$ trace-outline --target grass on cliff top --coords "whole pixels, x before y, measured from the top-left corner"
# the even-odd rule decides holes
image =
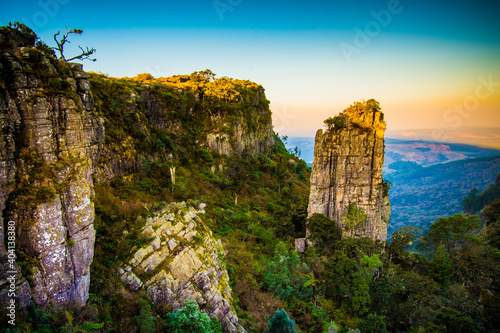
[[[368,101],[363,100],[359,102],[355,102],[344,110],[343,112],[336,116],[327,118],[324,122],[328,127],[330,129],[339,129],[346,128],[350,122],[355,127],[363,130],[378,129],[380,128],[385,129],[384,115],[382,114],[379,102],[373,99],[366,100]],[[380,115],[380,123],[378,123],[377,114],[378,112]],[[378,126],[374,126],[376,122]]]
[[[126,91],[134,90],[137,95],[145,89],[152,91],[159,102],[168,110],[176,112],[179,117],[187,111],[227,117],[226,121],[230,121],[235,117],[243,117],[251,130],[256,130],[263,124],[271,122],[271,113],[269,109],[269,101],[265,98],[264,87],[248,80],[241,80],[225,77],[217,78],[209,69],[187,75],[180,75],[164,78],[155,78],[149,74],[141,74],[131,78],[110,78],[100,74],[92,73],[92,81],[101,81],[101,89],[103,81],[120,83],[123,87],[127,87]]]

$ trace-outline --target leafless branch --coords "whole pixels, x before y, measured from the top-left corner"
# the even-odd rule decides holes
[[[54,35],[54,39],[57,45],[58,46],[52,49],[59,51],[61,59],[68,61],[75,60],[75,59],[82,60],[87,60],[96,61],[95,57],[94,59],[89,57],[97,51],[93,48],[89,49],[87,46],[84,50],[80,45],[79,47],[82,53],[67,60],[64,55],[64,45],[71,42],[67,38],[71,34],[76,34],[81,35],[84,31],[80,29],[69,29],[66,27],[67,32],[62,36],[62,39],[58,40],[58,36],[61,34],[60,30]]]

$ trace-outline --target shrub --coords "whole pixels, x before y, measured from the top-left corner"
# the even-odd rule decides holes
[[[269,322],[267,333],[297,333],[295,326],[295,322],[289,318],[287,312],[283,309],[276,311],[274,315]]]
[[[138,316],[134,317],[135,320],[139,328],[139,332],[142,333],[150,333],[154,332],[155,325],[153,316],[152,315],[152,311],[151,306],[146,300],[142,299],[141,300],[139,306],[140,312]]]
[[[351,229],[355,227],[359,224],[365,222],[367,217],[366,213],[361,210],[355,203],[350,203],[348,210],[345,217],[345,223],[348,228]]]
[[[221,332],[220,323],[214,318],[210,319],[207,314],[203,313],[198,309],[198,305],[192,301],[186,301],[185,307],[174,313],[167,313],[168,323],[164,324],[165,330],[166,332],[189,333],[214,333]]]
[[[346,119],[342,116],[335,116],[334,118],[330,117],[323,122],[328,126],[329,129],[336,128],[344,128],[347,126],[347,122]]]
[[[310,271],[306,264],[301,262],[299,255],[294,251],[289,251],[283,242],[279,242],[276,247],[274,256],[265,269],[264,280],[269,290],[286,302],[294,302],[298,299],[309,300],[312,294],[312,288],[304,285],[308,279],[307,274]]]
[[[311,239],[316,242],[316,245],[320,247],[326,247],[332,245],[336,240],[340,239],[340,233],[338,229],[335,221],[329,219],[325,216],[323,214],[315,213],[308,219],[307,226],[311,233]]]

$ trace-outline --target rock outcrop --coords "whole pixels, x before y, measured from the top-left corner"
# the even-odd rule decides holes
[[[13,284],[11,278],[15,270],[16,303],[23,308],[33,301],[38,307],[84,305],[88,297],[91,264],[94,256],[94,186],[116,176],[141,171],[148,163],[159,162],[168,166],[173,185],[175,181],[175,166],[181,164],[185,166],[200,160],[212,169],[219,172],[224,169],[225,156],[264,153],[274,144],[270,109],[263,88],[250,82],[234,80],[234,91],[242,94],[241,98],[227,102],[194,89],[185,89],[160,81],[149,84],[133,79],[116,79],[84,72],[81,65],[69,63],[55,57],[52,50],[42,43],[36,43],[37,36],[25,25],[0,28],[0,304],[5,305],[10,299],[8,292]],[[148,242],[145,247],[135,249],[131,260],[118,273],[131,290],[145,290],[155,303],[169,303],[175,311],[189,299],[196,300],[203,310],[220,321],[225,332],[243,332],[231,307],[231,295],[221,242],[216,240],[198,216],[202,209],[189,208],[184,204],[171,204],[155,217],[148,219],[143,231]],[[6,238],[11,224],[15,226],[15,263],[10,264]]]
[[[232,126],[232,134],[222,133],[209,133],[207,136],[207,142],[209,147],[220,154],[224,154],[228,156],[235,155],[242,155],[245,150],[251,155],[254,155],[258,153],[266,153],[274,143],[272,123],[266,123],[262,129],[257,131],[253,131],[248,128],[244,119],[241,119],[233,124],[227,124],[223,126]]]
[[[120,269],[119,273],[123,282],[133,291],[142,289],[146,291],[154,303],[169,303],[175,311],[184,306],[186,300],[195,300],[203,311],[211,317],[216,317],[225,332],[242,332],[243,330],[238,324],[238,319],[231,308],[232,297],[228,274],[224,265],[224,252],[221,241],[214,238],[211,231],[205,226],[198,214],[203,213],[204,204],[200,204],[198,210],[183,203],[171,203],[153,217],[147,219],[142,231],[143,238],[151,240],[140,249],[135,249],[129,262]]]
[[[390,211],[387,189],[382,176],[384,157],[384,133],[386,126],[378,103],[374,99],[369,101],[355,103],[338,116],[330,118],[325,121],[329,128],[325,132],[321,129],[316,133],[314,159],[311,177],[311,185],[308,216],[319,213],[335,221],[338,228],[344,237],[369,237],[375,240],[387,240],[387,227]]]
[[[240,100],[222,105],[198,91],[203,86],[180,89],[183,83],[171,83],[168,78],[155,79],[151,81],[141,81],[137,79],[119,79],[93,74],[91,78],[92,87],[98,110],[105,118],[106,128],[117,129],[108,131],[107,143],[101,153],[97,178],[100,182],[108,180],[118,175],[123,175],[136,171],[144,166],[144,161],[150,162],[163,160],[175,164],[189,152],[181,148],[188,146],[192,149],[206,150],[212,154],[229,156],[248,154],[266,153],[274,144],[274,135],[271,114],[263,88],[254,84],[247,86],[243,82],[240,88],[253,96],[246,96]],[[164,133],[170,142],[160,140],[166,154],[160,149],[153,150],[144,148],[145,142],[151,147],[157,146],[157,141]],[[214,165],[214,170],[222,170],[222,165]],[[181,150],[172,149],[174,145]],[[183,145],[176,145],[181,140]],[[211,81],[207,84],[217,84]]]
[[[21,306],[30,303],[29,294],[38,306],[74,304],[83,305],[88,297],[90,276],[89,267],[92,262],[95,236],[93,225],[94,215],[93,198],[93,167],[98,157],[98,146],[103,137],[103,129],[100,119],[92,115],[93,107],[88,78],[81,65],[71,64],[55,59],[48,50],[34,47],[36,36],[13,29],[5,29],[0,34],[2,50],[0,57],[0,115],[1,119],[0,150],[0,225],[7,226],[8,221],[14,221],[16,237],[15,241],[18,301]],[[7,270],[0,271],[0,302],[4,302],[7,295]],[[6,260],[5,246],[0,246],[2,263]]]

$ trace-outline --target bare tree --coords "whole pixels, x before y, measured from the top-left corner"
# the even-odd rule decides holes
[[[72,43],[68,39],[69,34],[76,34],[81,35],[83,32],[83,30],[77,29],[69,29],[66,27],[67,32],[63,36],[61,40],[56,39],[61,33],[60,29],[54,36],[54,39],[58,47],[51,48],[58,51],[59,51],[61,58],[67,61],[76,60],[74,59],[97,61],[89,57],[97,50],[93,48],[89,49],[87,46],[85,50],[80,46],[78,46],[82,52],[81,54],[73,57],[67,60],[64,55],[64,47],[65,43]]]

